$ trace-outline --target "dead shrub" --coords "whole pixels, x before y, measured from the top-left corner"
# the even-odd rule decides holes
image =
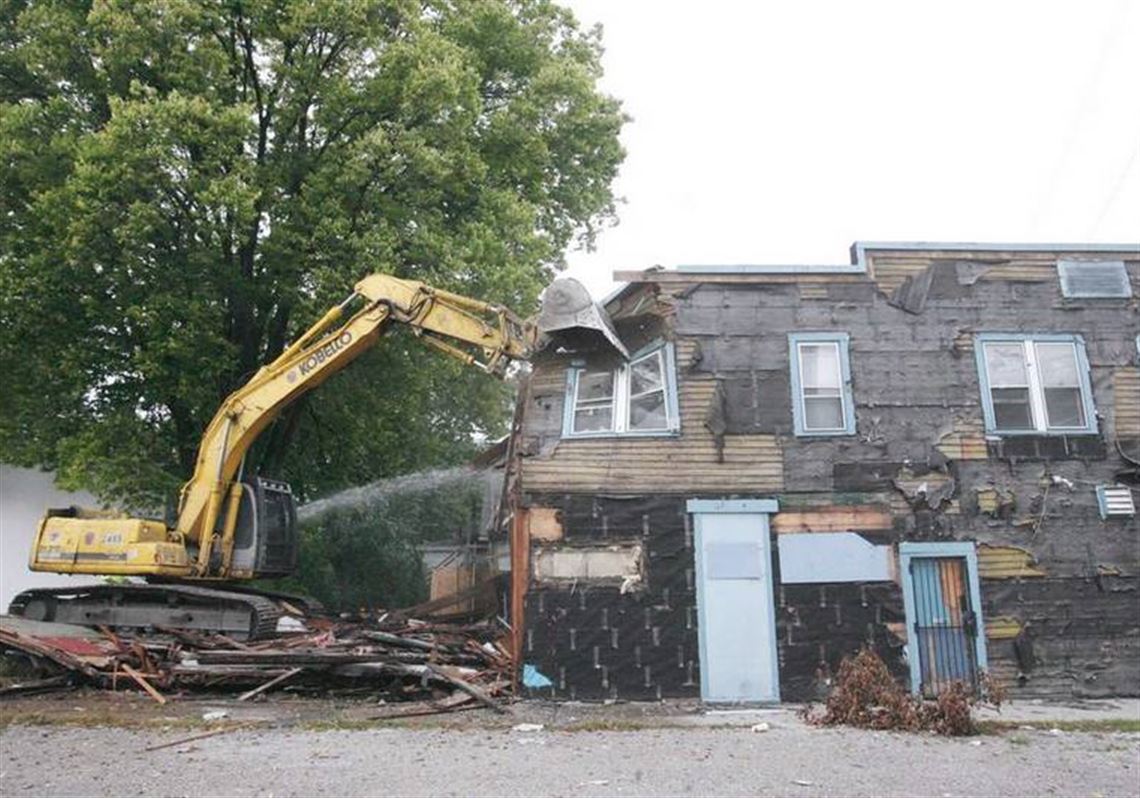
[[[999,707],[1005,693],[983,672],[976,692],[960,682],[953,683],[934,700],[926,700],[911,694],[894,678],[881,658],[870,649],[865,648],[852,657],[845,657],[841,663],[832,689],[821,711],[809,704],[800,714],[811,724],[824,726],[845,725],[878,730],[930,731],[949,736],[974,734],[976,730],[972,709],[981,703]]]

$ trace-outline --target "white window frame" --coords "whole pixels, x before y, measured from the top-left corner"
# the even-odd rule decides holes
[[[800,437],[833,436],[855,435],[856,427],[849,355],[850,336],[843,332],[810,332],[806,333],[792,333],[788,335],[791,378],[792,406],[795,435]],[[808,427],[804,392],[801,347],[805,345],[816,345],[831,343],[837,348],[840,383],[841,416],[844,426],[824,429]]]
[[[575,363],[568,370],[564,405],[562,438],[578,438],[628,436],[652,437],[678,435],[680,430],[680,417],[677,390],[674,347],[672,343],[656,342],[631,355],[630,360],[614,368],[614,387],[612,411],[612,428],[604,430],[574,431],[574,423],[578,400],[579,375],[588,370],[583,363]],[[632,364],[654,356],[658,357],[662,370],[663,385],[665,396],[666,427],[652,429],[630,429],[629,422],[631,399]]]
[[[993,435],[1007,436],[1028,435],[1077,435],[1098,433],[1098,424],[1084,339],[1078,334],[1022,334],[980,333],[975,336],[975,352],[986,432]],[[985,352],[985,344],[1016,344],[1021,346],[1025,361],[1031,420],[1034,428],[1011,430],[997,428]],[[1073,347],[1085,424],[1078,427],[1049,426],[1044,391],[1038,364],[1036,344],[1068,343]]]

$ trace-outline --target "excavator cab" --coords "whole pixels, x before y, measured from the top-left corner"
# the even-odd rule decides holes
[[[235,527],[232,567],[235,573],[247,574],[254,578],[269,578],[287,576],[296,569],[299,551],[299,535],[296,519],[296,501],[288,483],[256,476],[242,480],[242,495]],[[220,561],[221,549],[215,549],[214,557]],[[217,532],[222,533],[222,519],[218,519]]]

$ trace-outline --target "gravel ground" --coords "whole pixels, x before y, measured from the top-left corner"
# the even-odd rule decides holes
[[[974,738],[946,739],[920,735],[812,728],[776,715],[765,733],[746,727],[667,727],[620,731],[516,731],[509,728],[378,728],[328,731],[277,729],[239,730],[146,753],[144,748],[201,733],[201,729],[72,728],[12,725],[0,732],[0,796],[126,795],[201,796],[418,795],[550,795],[569,796],[698,795],[897,796],[1034,795],[1137,796],[1140,792],[1140,734],[1124,732],[1057,732],[1029,728]]]

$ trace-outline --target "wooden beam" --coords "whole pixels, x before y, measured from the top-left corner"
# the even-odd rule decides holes
[[[886,530],[892,528],[892,517],[889,509],[877,506],[853,505],[822,508],[813,510],[782,511],[772,516],[772,527],[778,533],[829,532]]]

